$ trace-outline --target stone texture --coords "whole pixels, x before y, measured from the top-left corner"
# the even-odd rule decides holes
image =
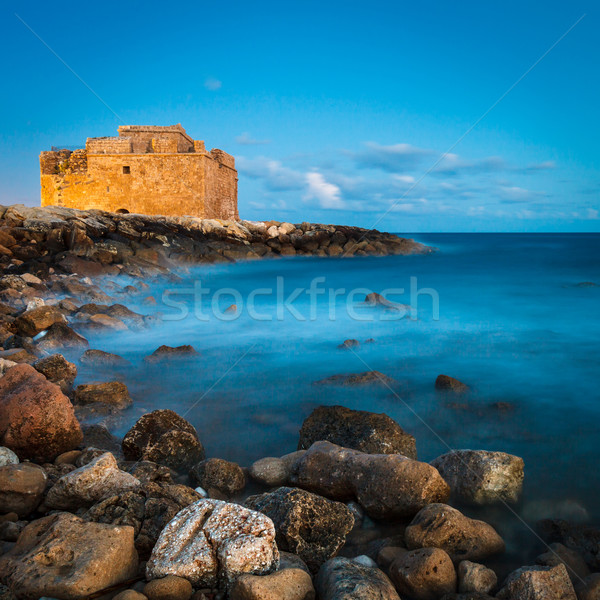
[[[417,455],[415,438],[406,432],[392,419],[386,415],[363,411],[354,410],[341,406],[320,406],[314,410],[304,422],[300,430],[300,438],[297,449],[307,449],[316,441],[325,440],[341,446],[373,454],[402,454],[410,458],[416,459]]]
[[[66,319],[62,312],[57,308],[53,306],[41,306],[25,312],[15,320],[15,325],[20,334],[25,336],[32,337],[47,329],[55,323],[66,323]]]
[[[190,345],[184,345],[176,347],[171,347],[166,345],[162,345],[153,352],[153,353],[145,358],[146,362],[154,363],[176,359],[193,358],[199,356],[199,353]]]
[[[250,466],[249,473],[251,478],[264,485],[271,487],[275,487],[283,485],[287,482],[288,474],[288,469],[284,460],[277,457],[266,457],[256,461]]]
[[[238,578],[229,596],[230,600],[315,600],[315,592],[310,575],[300,569],[284,569],[272,574],[260,576],[245,574]]]
[[[11,464],[18,464],[19,460],[18,456],[10,449],[4,446],[0,446],[0,467],[5,466]]]
[[[29,515],[40,503],[46,486],[47,478],[45,471],[37,465],[29,463],[20,463],[18,464],[9,464],[0,467],[0,514],[15,512],[20,518]]]
[[[63,323],[55,323],[48,328],[45,335],[40,340],[37,345],[39,349],[48,352],[65,349],[75,350],[89,347],[87,339],[76,332],[70,327]]]
[[[496,502],[516,502],[521,494],[524,475],[524,463],[522,458],[502,452],[479,450],[455,450],[434,459],[431,463],[440,473],[449,485],[453,496],[463,502],[478,505],[490,504]]]
[[[167,576],[159,579],[155,579],[149,582],[144,586],[143,593],[150,600],[188,600],[192,597],[193,589],[191,584],[187,579],[168,574]]]
[[[554,567],[530,566],[523,567],[511,573],[504,582],[502,589],[496,594],[500,600],[577,600],[575,592],[570,580],[565,566],[561,564]]]
[[[543,553],[536,558],[536,563],[540,565],[549,566],[556,566],[560,564],[564,564],[574,585],[589,575],[590,575],[590,570],[582,556],[576,551],[568,548],[562,544],[558,543],[552,543],[549,547],[547,552]]]
[[[163,409],[143,415],[124,437],[122,444],[123,453],[127,460],[147,460],[162,464],[179,471],[185,472],[204,458],[204,449],[193,426],[184,419],[171,410]]]
[[[455,563],[463,560],[480,561],[505,550],[504,542],[492,526],[482,521],[468,518],[456,509],[444,504],[434,503],[423,508],[413,519],[405,532],[406,545],[410,549],[431,547],[440,548],[446,551]]]
[[[108,382],[92,383],[78,385],[75,390],[74,397],[76,403],[90,405],[104,404],[119,409],[123,409],[131,405],[133,401],[129,394],[128,388],[124,383],[117,381]]]
[[[207,499],[197,501],[177,514],[162,531],[146,567],[147,579],[154,579],[171,574],[186,578],[196,587],[214,587],[229,588],[238,576],[244,573],[267,574],[277,568],[280,559],[275,541],[275,529],[271,520],[262,514],[237,505],[216,500]]]
[[[87,365],[107,367],[114,367],[127,366],[131,363],[119,355],[95,349],[89,349],[84,352],[80,358],[80,362]]]
[[[570,522],[560,519],[543,519],[538,524],[538,528],[544,540],[549,543],[558,542],[571,549],[576,551],[583,557],[585,561],[594,572],[600,572],[600,531],[597,527]],[[580,516],[580,506],[568,508],[570,512],[576,507],[575,515]]]
[[[486,594],[492,591],[497,586],[497,578],[496,574],[492,569],[488,568],[484,565],[472,562],[467,560],[464,560],[459,563],[457,571],[459,580],[458,591],[462,593],[471,592]]]
[[[320,565],[334,556],[343,545],[347,534],[353,529],[354,519],[352,513],[343,503],[332,501],[312,493],[294,488],[282,487],[272,492],[250,497],[246,500],[246,506],[267,515],[274,523],[277,534],[276,540],[279,548],[297,555],[304,561],[312,572],[317,572]]]
[[[39,372],[43,374],[48,380],[57,385],[65,392],[69,392],[77,375],[77,370],[76,365],[66,360],[64,356],[60,354],[54,354],[50,356],[42,358],[33,363],[33,367]]]
[[[82,433],[71,403],[58,386],[50,382],[30,365],[21,364],[11,368],[0,380],[0,443],[10,448],[22,459],[26,458],[40,462],[50,462],[61,453],[75,448],[82,440]]]
[[[147,600],[147,596],[137,591],[132,589],[128,589],[121,592],[114,596],[111,600]]]
[[[465,393],[469,391],[469,386],[458,380],[450,376],[441,374],[436,378],[435,387],[438,391],[454,393],[461,394]]]
[[[362,386],[375,385],[387,388],[396,386],[397,382],[392,378],[378,371],[369,371],[365,372],[352,374],[341,374],[333,375],[321,380],[314,382],[315,385],[330,385],[353,386]]]
[[[436,469],[425,463],[413,460],[399,454],[368,454],[345,448],[324,441],[315,443],[294,463],[290,480],[294,485],[337,500],[347,500],[356,499],[368,515],[377,519],[385,519],[414,516],[422,507],[433,502],[442,502],[447,500],[451,491]]]
[[[0,580],[8,586],[17,598],[26,600],[43,597],[59,598],[65,600],[79,600],[105,588],[130,579],[137,571],[138,559],[133,540],[133,529],[129,527],[117,527],[85,522],[76,516],[66,513],[59,513],[31,522],[23,531],[14,547],[0,558]]]
[[[408,596],[416,600],[436,600],[445,594],[455,592],[457,585],[457,575],[452,561],[446,552],[437,548],[425,548],[409,551],[398,556],[390,566],[389,575],[401,597]]]
[[[321,568],[315,580],[315,586],[319,600],[401,600],[389,578],[378,568],[366,567],[346,558],[336,557],[326,562]]]
[[[68,510],[90,505],[104,498],[139,487],[140,483],[135,477],[119,469],[115,457],[110,453],[104,453],[89,463],[68,473],[59,479],[49,490],[45,502],[49,508]]]
[[[600,573],[593,573],[581,580],[574,582],[575,589],[578,600],[600,600]]]
[[[217,458],[210,458],[200,462],[191,469],[190,476],[194,486],[200,486],[209,492],[209,496],[214,489],[227,497],[230,497],[244,489],[246,482],[244,473],[240,466],[232,462]]]

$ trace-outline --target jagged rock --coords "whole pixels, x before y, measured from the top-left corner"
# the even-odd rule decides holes
[[[389,578],[378,568],[366,567],[346,558],[338,557],[329,560],[321,568],[315,580],[315,587],[320,600],[401,600]]]
[[[205,498],[196,502],[179,512],[162,531],[146,567],[146,575],[149,580],[172,574],[186,578],[196,587],[214,587],[229,588],[242,573],[268,574],[277,568],[280,559],[275,541],[275,531],[272,521],[266,516],[238,505]]]
[[[266,457],[256,461],[250,466],[249,473],[252,478],[256,481],[270,487],[275,487],[283,485],[287,482],[288,474],[288,469],[284,460],[276,457]]]
[[[124,437],[122,444],[123,453],[127,460],[147,460],[166,465],[175,470],[183,472],[187,471],[194,465],[204,459],[204,449],[199,439],[195,429],[191,424],[171,410],[163,409],[143,415]]]
[[[467,560],[462,560],[458,566],[458,576],[459,580],[458,591],[462,593],[472,592],[486,594],[492,591],[497,586],[497,577],[495,572],[484,565],[472,562]]]
[[[290,480],[294,485],[337,500],[347,500],[356,499],[368,515],[377,519],[385,519],[412,516],[429,503],[448,500],[450,489],[436,469],[425,463],[413,460],[399,454],[369,454],[341,447],[326,441],[314,443],[307,452],[294,463]]]
[[[21,517],[27,516],[37,508],[41,501],[46,486],[47,478],[45,471],[37,465],[28,463],[0,465],[0,514],[15,512]]]
[[[352,513],[343,503],[332,501],[315,494],[295,488],[281,487],[275,491],[247,498],[245,505],[266,515],[274,522],[277,535],[276,540],[279,548],[297,555],[304,561],[312,572],[316,572],[323,563],[335,555],[344,544],[346,536],[354,527],[354,518]]]
[[[460,394],[465,393],[469,391],[469,386],[458,380],[454,378],[447,375],[441,374],[436,379],[435,386],[436,390],[446,392],[450,392]]]
[[[55,323],[48,328],[46,333],[38,343],[38,349],[49,352],[62,348],[73,349],[78,349],[85,348],[89,346],[88,340],[76,332],[70,327],[63,323]]]
[[[126,581],[136,574],[138,560],[133,541],[133,529],[129,527],[117,527],[85,522],[76,516],[66,513],[59,513],[31,522],[22,532],[15,546],[0,558],[0,580],[7,585],[18,599],[29,600],[33,598],[50,597],[68,600],[79,600],[107,587]]]
[[[19,458],[13,451],[6,447],[0,445],[0,467],[12,464],[19,464]]]
[[[51,508],[68,510],[90,505],[104,498],[139,487],[140,483],[138,479],[118,468],[116,460],[111,453],[104,453],[85,465],[61,477],[49,490],[45,501],[46,505]]]
[[[192,597],[193,591],[191,583],[186,579],[172,575],[168,575],[159,579],[155,579],[149,582],[145,585],[143,590],[144,596],[150,600],[188,600]]]
[[[76,404],[93,405],[102,404],[119,409],[127,408],[133,401],[129,394],[128,388],[124,383],[117,381],[108,382],[81,384],[75,390],[74,397]]]
[[[522,489],[524,463],[522,458],[502,452],[497,452],[481,450],[454,450],[435,459],[431,463],[440,473],[450,487],[453,496],[462,501],[477,505],[482,505],[497,502],[517,502]]]
[[[119,355],[95,349],[89,349],[84,352],[79,361],[83,364],[95,366],[109,366],[114,367],[127,366],[131,363]]]
[[[69,391],[77,375],[77,370],[76,365],[66,360],[64,356],[60,354],[52,354],[54,355],[42,358],[33,363],[33,367],[39,372],[43,374],[48,380],[57,385],[65,392]]]
[[[427,506],[420,510],[406,529],[405,534],[406,545],[410,549],[433,547],[445,550],[456,564],[462,560],[478,561],[503,551],[505,547],[502,539],[492,526],[482,521],[468,518],[456,509],[445,504],[435,503]]]
[[[564,564],[574,585],[589,575],[590,571],[583,557],[576,551],[568,548],[562,544],[558,543],[554,543],[549,546],[548,551],[540,555],[536,559],[536,563],[545,566],[556,566],[559,564]]]
[[[314,600],[315,592],[310,575],[300,569],[289,568],[267,575],[261,576],[246,574],[240,576],[233,587],[229,596],[230,600]]]
[[[437,548],[425,548],[409,551],[398,556],[390,566],[389,575],[401,596],[407,595],[415,600],[436,600],[442,595],[456,591],[457,583],[457,575],[452,561],[446,552]]]
[[[372,454],[402,454],[410,458],[416,459],[417,455],[415,438],[406,432],[392,419],[386,415],[366,411],[354,410],[341,406],[320,406],[314,410],[304,422],[300,430],[298,449],[307,449],[316,441],[324,440],[345,447]]]
[[[245,487],[246,482],[244,473],[240,466],[232,462],[217,458],[210,458],[200,462],[191,469],[190,476],[192,481],[195,486],[200,486],[206,490],[211,494],[211,490],[215,490],[228,497],[230,497],[239,492]]]
[[[145,358],[146,361],[150,363],[176,359],[191,358],[199,356],[199,353],[190,345],[184,345],[176,347],[173,347],[162,345],[150,355]]]
[[[29,459],[41,462],[50,462],[60,454],[77,446],[82,441],[82,433],[71,403],[58,386],[50,382],[30,365],[20,364],[8,370],[0,380],[0,443],[11,449],[22,459]]]
[[[511,573],[504,582],[502,589],[496,594],[500,600],[577,600],[575,592],[570,580],[565,566],[561,564],[554,567],[530,566],[523,567]]]
[[[388,388],[397,385],[397,382],[392,378],[378,371],[368,371],[363,373],[353,374],[342,374],[334,375],[318,381],[314,382],[315,385],[339,385],[346,386],[369,385],[376,385]]]

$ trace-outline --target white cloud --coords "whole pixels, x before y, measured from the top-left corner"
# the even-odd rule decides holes
[[[265,139],[253,139],[249,132],[244,132],[236,137],[236,143],[243,145],[263,145],[271,143],[271,140]]]
[[[216,91],[220,89],[221,89],[222,85],[221,81],[215,78],[209,77],[211,78],[207,78],[204,82],[204,86],[207,90],[212,91]]]
[[[401,183],[407,184],[411,184],[415,182],[415,178],[413,176],[409,175],[393,174],[392,178]]]
[[[587,209],[586,218],[589,220],[596,220],[600,219],[600,217],[599,210],[590,208]]]
[[[500,195],[507,201],[512,202],[526,202],[536,195],[536,193],[524,188],[516,186],[500,186],[499,191]]]
[[[308,188],[304,198],[306,200],[317,199],[321,208],[330,209],[340,209],[344,208],[344,203],[341,198],[341,190],[337,185],[327,182],[321,173],[314,171],[306,174],[306,181]]]
[[[249,159],[241,156],[237,158],[237,167],[239,172],[254,179],[263,179],[266,188],[273,191],[292,190],[296,190],[303,189],[305,185],[305,178],[303,173],[283,166],[281,162],[276,160],[265,157],[260,157]]]

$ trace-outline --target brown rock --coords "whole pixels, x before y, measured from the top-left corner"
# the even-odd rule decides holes
[[[210,458],[200,462],[191,469],[190,474],[191,479],[195,486],[200,486],[210,492],[210,490],[216,490],[228,497],[230,497],[244,489],[246,484],[245,475],[240,466],[232,462],[217,458]]]
[[[590,570],[582,556],[576,551],[568,548],[562,544],[558,543],[554,543],[549,546],[548,551],[540,555],[536,559],[536,563],[540,565],[549,566],[556,566],[561,563],[564,564],[574,585],[575,585],[590,574]]]
[[[79,385],[75,390],[74,398],[76,403],[81,404],[103,404],[120,409],[128,407],[133,401],[129,394],[128,387],[123,383],[116,380],[111,382],[91,383]]]
[[[28,600],[44,596],[69,600],[78,600],[99,591],[127,580],[134,576],[137,570],[138,560],[133,541],[133,529],[129,527],[116,527],[94,523],[87,523],[75,516],[67,513],[59,513],[31,522],[22,532],[15,546],[0,558],[0,580],[6,584],[18,599]]]
[[[238,578],[229,596],[230,600],[314,600],[315,592],[310,575],[300,569],[284,569],[272,574],[260,576],[245,574]]]
[[[363,373],[351,374],[343,374],[334,375],[318,381],[314,382],[315,385],[338,385],[347,386],[370,385],[376,385],[388,388],[397,385],[397,382],[392,378],[378,371],[368,371]]]
[[[20,334],[27,336],[32,337],[45,330],[55,323],[66,323],[66,319],[62,312],[57,308],[53,306],[48,306],[44,305],[25,312],[15,320],[15,325]]]
[[[143,591],[144,595],[150,600],[188,600],[192,597],[193,589],[191,583],[186,579],[172,575],[168,575],[162,578],[152,580],[145,585]]]
[[[409,551],[400,555],[392,564],[389,571],[390,577],[402,598],[405,594],[416,600],[436,600],[442,595],[456,591],[457,583],[457,575],[451,559],[446,552],[437,548],[424,548],[422,549]]]
[[[257,460],[250,466],[249,473],[253,480],[270,487],[275,487],[283,485],[287,482],[288,470],[285,461],[280,458],[274,457],[267,457]]]
[[[190,345],[184,345],[177,347],[173,347],[162,345],[150,355],[144,359],[148,362],[156,362],[168,360],[187,358],[193,358],[199,356],[199,353]]]
[[[6,350],[0,351],[0,359],[7,362],[32,364],[37,361],[37,356],[23,348],[11,348]]]
[[[492,591],[497,586],[497,577],[495,572],[484,565],[465,560],[459,563],[458,570],[459,585],[458,589],[460,593],[471,592],[486,594]]]
[[[66,360],[64,356],[60,354],[54,354],[40,359],[33,363],[34,368],[45,376],[48,380],[57,385],[65,392],[69,391],[77,375],[77,370],[76,365]]]
[[[456,509],[445,504],[435,503],[427,506],[420,510],[406,529],[405,536],[407,547],[411,549],[432,547],[444,549],[456,563],[462,560],[478,561],[503,551],[505,547],[502,539],[492,526],[482,521],[468,518]]]
[[[576,595],[570,580],[565,566],[561,564],[554,567],[530,566],[523,567],[511,573],[507,578],[497,596],[501,600],[577,600]]]
[[[593,573],[584,578],[582,581],[576,581],[574,585],[578,600],[600,600],[600,573]]]
[[[399,556],[409,551],[405,548],[400,546],[384,546],[378,551],[376,563],[384,572],[388,572],[388,570],[391,565]]]
[[[348,339],[338,346],[339,349],[347,349],[356,348],[360,346],[360,342],[358,340],[354,339]]]
[[[435,385],[436,390],[446,392],[450,392],[460,394],[465,393],[469,391],[469,386],[454,378],[447,375],[439,375],[436,380]]]
[[[15,512],[20,517],[25,517],[35,510],[41,501],[45,490],[47,478],[46,474],[42,468],[30,463],[21,463],[0,466],[0,514]]]
[[[11,368],[0,380],[0,444],[11,448],[22,459],[26,458],[40,462],[50,462],[60,454],[76,447],[82,440],[82,433],[71,403],[56,385],[51,383],[30,365],[21,364]]]
[[[74,465],[76,464],[76,460],[79,458],[82,453],[80,450],[73,450],[61,454],[55,459],[54,464],[57,465],[61,465],[65,464]]]
[[[143,594],[132,589],[127,590],[123,591],[114,596],[112,600],[147,600],[147,597]]]
[[[95,366],[126,366],[130,364],[130,362],[116,354],[111,353],[95,349],[89,349],[84,352],[80,359],[80,363]]]
[[[77,333],[70,327],[63,323],[55,323],[48,328],[46,335],[38,342],[38,348],[49,352],[63,348],[70,349],[79,349],[88,347],[89,343],[84,337]]]

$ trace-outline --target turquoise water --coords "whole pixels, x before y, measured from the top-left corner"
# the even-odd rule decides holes
[[[389,414],[416,437],[420,459],[429,460],[453,447],[500,450],[522,455],[526,465],[525,491],[515,511],[527,521],[556,514],[597,520],[600,477],[596,462],[599,438],[600,287],[576,285],[582,282],[600,282],[600,234],[432,234],[413,237],[440,250],[425,256],[338,259],[294,258],[193,268],[179,283],[152,286],[150,292],[159,302],[154,309],[139,305],[140,313],[163,312],[164,323],[145,332],[90,337],[91,346],[118,353],[132,360],[131,369],[98,375],[82,367],[78,382],[117,376],[127,383],[136,403],[119,426],[122,433],[145,410],[168,407],[184,415],[196,426],[209,456],[219,456],[246,464],[265,455],[280,455],[296,449],[300,423],[318,404],[336,404]],[[312,382],[336,374],[368,371],[378,370],[399,382],[395,389],[316,386]],[[390,300],[410,304],[411,286],[420,290],[414,317],[358,306],[367,292],[404,288],[405,294],[388,292]],[[202,354],[198,359],[179,364],[147,366],[141,359],[162,344],[191,344]],[[474,392],[453,407],[434,390],[435,377],[444,372],[469,384]],[[522,547],[529,532],[506,524],[520,521],[504,507],[487,509],[486,517],[499,527],[512,545]],[[354,353],[336,347],[350,337],[362,342]],[[299,288],[300,294],[286,306],[276,295],[278,284],[286,297]],[[234,302],[239,306],[234,320],[223,320],[222,310]],[[317,276],[325,279],[312,286],[326,292],[311,297],[305,292]],[[496,402],[509,403],[509,410],[497,410]],[[346,289],[331,298],[330,290]],[[198,284],[209,293],[199,296]]]

